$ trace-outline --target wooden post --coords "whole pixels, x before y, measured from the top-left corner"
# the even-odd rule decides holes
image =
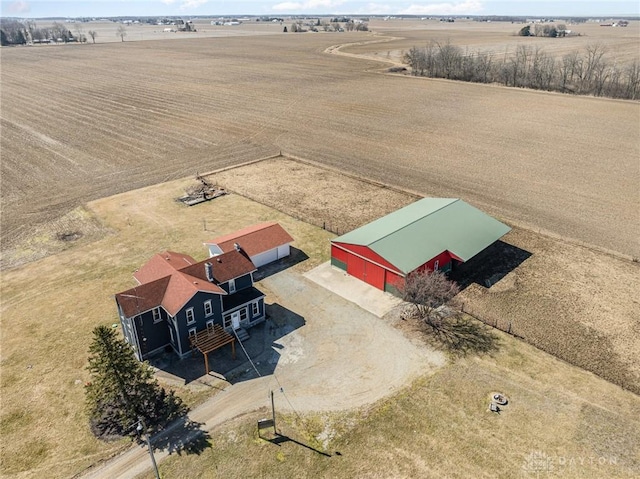
[[[235,339],[234,339],[231,344],[232,346],[232,359],[234,359],[234,361],[236,357],[235,354]]]
[[[275,413],[274,398],[274,394],[272,389],[270,392],[271,396],[272,414],[273,426],[274,430],[274,434],[277,435],[276,420]]]
[[[205,367],[206,371],[206,375],[210,374],[209,373],[208,355],[207,353],[204,353]]]

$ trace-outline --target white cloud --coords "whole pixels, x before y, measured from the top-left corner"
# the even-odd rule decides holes
[[[303,2],[284,2],[277,4],[272,7],[272,10],[277,11],[292,12],[297,10],[300,11],[308,11],[316,9],[320,9],[333,8],[344,3],[344,0],[308,0]]]
[[[444,3],[417,4],[413,4],[398,13],[402,14],[421,15],[461,15],[478,13],[482,11],[483,7],[482,2],[475,0],[467,0],[467,1],[455,3],[450,2]]]
[[[12,14],[17,14],[26,13],[30,11],[30,6],[28,2],[23,0],[19,0],[21,1],[16,1],[9,4],[7,8],[7,11]]]
[[[272,10],[277,11],[293,11],[301,9],[302,5],[301,3],[293,2],[282,2],[284,3],[277,4],[272,7]]]
[[[385,4],[369,3],[363,8],[358,12],[364,14],[371,14],[376,15],[393,13],[395,10],[389,5]]]
[[[210,0],[183,0],[180,6],[180,10],[187,10],[196,9],[202,5],[206,4]]]
[[[208,3],[209,0],[163,0],[159,0],[163,3],[167,5],[171,5],[175,4],[180,1],[179,10],[186,10],[195,9],[199,7],[204,4]]]

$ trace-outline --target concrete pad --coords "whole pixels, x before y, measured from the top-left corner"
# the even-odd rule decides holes
[[[347,274],[343,271],[337,268],[331,266],[330,262],[326,262],[304,274],[304,276],[319,285],[357,305],[380,318],[397,306],[403,302],[399,298],[376,288]]]

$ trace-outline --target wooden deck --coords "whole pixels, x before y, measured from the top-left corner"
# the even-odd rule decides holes
[[[232,356],[235,360],[235,337],[230,334],[223,329],[221,325],[215,324],[213,326],[195,333],[197,334],[190,336],[190,340],[192,349],[196,349],[202,353],[204,357],[205,363],[206,374],[209,374],[208,353],[224,346],[227,344],[231,344],[232,348]]]

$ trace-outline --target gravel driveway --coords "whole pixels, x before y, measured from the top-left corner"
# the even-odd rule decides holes
[[[312,411],[353,408],[374,402],[406,384],[421,374],[445,363],[442,353],[431,350],[421,344],[413,344],[399,331],[377,317],[344,298],[333,293],[297,273],[285,271],[261,281],[261,285],[268,294],[267,300],[276,300],[281,304],[305,319],[305,325],[276,341],[283,349],[273,349],[280,355],[275,373],[295,409]]]
[[[335,294],[297,273],[289,270],[278,273],[261,281],[259,286],[266,293],[268,302],[275,303],[304,318],[304,325],[277,339],[256,361],[269,361],[275,364],[275,374],[238,382],[208,400],[189,414],[191,420],[201,424],[201,429],[208,431],[234,417],[269,405],[269,391],[284,388],[284,395],[278,392],[275,397],[277,410],[290,411],[292,406],[297,412],[349,409],[367,405],[410,383],[416,377],[445,363],[444,355],[419,344],[414,344],[386,322],[344,298]],[[87,472],[84,477],[116,479],[132,478],[151,467],[146,449],[134,446],[126,452]],[[170,454],[165,450],[156,450],[156,460],[161,461]],[[180,442],[181,438],[173,437],[172,442]]]

